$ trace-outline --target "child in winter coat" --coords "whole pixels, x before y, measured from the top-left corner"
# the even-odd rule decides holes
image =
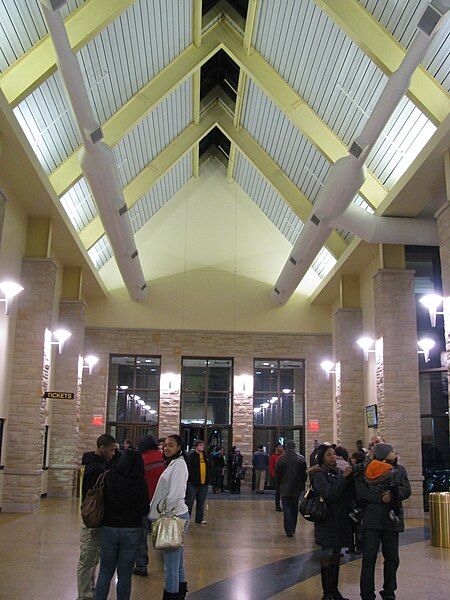
[[[374,458],[367,466],[365,473],[365,481],[372,490],[378,490],[381,496],[386,492],[390,492],[391,498],[389,505],[389,516],[396,526],[399,522],[400,510],[399,487],[393,469],[393,463],[396,456],[392,445],[385,443],[379,443],[374,446]]]

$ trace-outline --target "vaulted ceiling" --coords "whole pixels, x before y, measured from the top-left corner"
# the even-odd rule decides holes
[[[359,134],[388,78],[404,56],[428,0],[229,0],[69,0],[62,9],[70,41],[77,54],[94,113],[114,153],[134,232],[138,231],[192,177],[199,177],[201,165],[211,154],[218,154],[226,167],[228,178],[235,180],[290,242],[294,243],[334,161],[347,154],[348,145]],[[0,86],[52,186],[97,269],[101,268],[113,255],[97,213],[97,207],[77,161],[81,138],[56,65],[52,44],[41,15],[38,0],[0,0]],[[389,192],[449,114],[450,104],[450,20],[448,18],[412,79],[409,91],[390,119],[367,161],[368,177],[354,201],[371,212],[380,207]],[[312,267],[321,278],[325,277],[352,239],[348,233],[335,231],[330,237]]]

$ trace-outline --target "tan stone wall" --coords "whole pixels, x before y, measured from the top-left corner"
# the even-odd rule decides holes
[[[52,260],[23,259],[22,263],[21,280],[24,290],[18,297],[18,310],[13,359],[6,453],[2,506],[4,512],[32,511],[39,506],[41,490],[44,424],[46,416],[46,401],[42,399],[43,392],[47,390],[50,365],[50,340],[49,333],[52,328],[56,267]]]
[[[59,307],[59,326],[67,329],[73,333],[66,343],[61,354],[56,354],[53,386],[56,391],[71,392],[75,394],[75,400],[52,400],[51,415],[51,431],[49,455],[49,465],[48,496],[71,497],[75,492],[77,470],[79,462],[78,445],[80,418],[81,387],[83,370],[84,330],[86,304],[80,301],[61,301]]]
[[[408,471],[413,493],[410,500],[406,503],[407,515],[411,517],[423,515],[422,484],[421,433],[417,343],[416,312],[414,293],[414,271],[384,269],[378,271],[374,278],[374,304],[375,314],[377,395],[379,419],[379,434],[395,446],[400,456],[400,461]]]
[[[106,414],[107,384],[109,353],[161,355],[161,372],[180,374],[182,356],[234,357],[234,375],[253,375],[253,358],[292,358],[305,359],[305,377],[306,419],[319,419],[321,428],[319,434],[306,434],[306,450],[308,451],[316,437],[330,440],[332,436],[333,413],[332,383],[326,380],[320,367],[321,360],[331,354],[331,335],[229,333],[135,330],[90,329],[86,329],[85,352],[97,354],[101,360],[94,376],[85,376],[83,380],[81,407],[80,440],[79,452],[93,448],[97,437],[103,431],[91,424],[92,414]],[[235,390],[233,405],[233,444],[239,445],[247,461],[253,450],[253,396],[247,392],[241,393]],[[160,409],[160,435],[179,430],[179,393],[168,394],[164,392],[161,396]]]
[[[335,380],[336,441],[348,449],[350,453],[355,450],[355,440],[364,439],[365,433],[364,400],[364,364],[363,354],[355,342],[362,334],[362,311],[358,309],[338,309],[334,315],[333,338],[333,355],[337,365]]]

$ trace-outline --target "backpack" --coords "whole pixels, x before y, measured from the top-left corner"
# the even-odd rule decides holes
[[[88,490],[84,501],[81,506],[81,517],[86,527],[91,528],[96,528],[100,526],[104,515],[104,483],[106,472],[105,472],[100,475],[92,489]]]

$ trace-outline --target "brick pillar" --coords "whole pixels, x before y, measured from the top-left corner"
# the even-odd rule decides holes
[[[159,437],[166,437],[171,434],[178,434],[180,430],[181,387],[181,375],[180,368],[181,362],[179,353],[162,356],[161,363],[160,398],[159,413]]]
[[[59,307],[59,326],[71,331],[72,335],[66,344],[62,353],[56,355],[55,364],[54,387],[55,391],[70,392],[75,394],[74,400],[52,400],[51,417],[51,429],[49,463],[48,495],[55,497],[72,497],[75,491],[77,470],[79,465],[79,456],[78,451],[80,416],[81,388],[83,369],[84,333],[86,304],[82,301],[61,300]]]
[[[356,342],[362,332],[362,309],[350,308],[339,308],[334,315],[333,330],[333,352],[336,365],[335,386],[335,402],[337,443],[344,446],[351,452],[354,448],[356,439],[364,439],[364,389],[363,356]]]
[[[41,397],[48,388],[51,348],[50,344],[55,294],[56,267],[52,259],[23,259],[22,263],[21,280],[24,290],[18,297],[18,309],[13,357],[7,443],[2,506],[3,512],[30,512],[37,509],[40,504],[43,457],[43,437],[46,412],[46,401]]]
[[[376,366],[377,396],[379,420],[379,434],[394,445],[400,456],[400,461],[407,469],[412,488],[412,496],[405,504],[408,517],[423,517],[420,405],[418,367],[416,313],[414,294],[414,272],[402,269],[381,269],[374,275],[374,318],[376,341]]]
[[[99,351],[95,342],[95,333],[91,332],[85,336],[84,351],[86,355],[93,354],[99,357],[99,361],[94,368],[94,371],[90,376],[87,370],[83,374],[83,378],[81,391],[80,408],[78,456],[79,462],[83,453],[87,451],[95,450],[97,438],[106,431],[106,413],[108,386],[109,352],[106,350]],[[100,425],[93,424],[93,415],[98,415],[102,417],[104,424]]]
[[[233,421],[233,429],[232,444],[240,448],[244,461],[244,465],[251,465],[253,450],[253,387],[251,383],[253,380],[253,361],[251,357],[236,356],[234,360],[234,368],[235,382],[233,396],[233,405],[232,409]]]

